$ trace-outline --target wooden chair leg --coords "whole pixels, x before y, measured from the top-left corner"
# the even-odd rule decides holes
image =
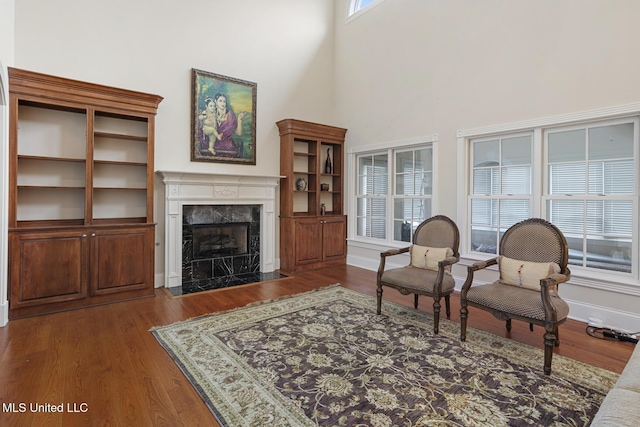
[[[446,295],[445,298],[446,314],[447,318],[450,318],[451,313],[450,304],[450,295]]]
[[[376,292],[377,298],[377,314],[379,315],[381,314],[381,310],[382,294],[383,293],[382,286],[383,285],[379,284],[378,283]]]
[[[417,309],[418,307],[418,299],[419,295],[418,294],[414,294],[414,308]]]
[[[507,331],[511,331],[512,324],[511,319],[507,319],[506,322],[506,327]]]
[[[555,342],[555,347],[558,347],[560,344],[559,333],[559,329],[557,325],[554,329],[554,334],[556,339]]]
[[[461,331],[460,335],[460,339],[463,343],[466,339],[466,330],[467,324],[468,310],[466,306],[466,304],[462,304],[460,309]]]
[[[441,305],[439,301],[440,300],[434,300],[433,308],[434,328],[434,334],[438,334],[439,330],[439,322]]]
[[[531,322],[529,325],[529,327],[531,332],[533,332],[534,326]]]
[[[553,348],[555,344],[556,340],[556,336],[550,331],[548,329],[544,335],[545,352],[544,350],[544,375],[551,375],[551,367],[553,352]]]

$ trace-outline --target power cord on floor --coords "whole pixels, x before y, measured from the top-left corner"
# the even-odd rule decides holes
[[[640,332],[630,333],[626,333],[609,328],[601,327],[587,326],[586,331],[587,334],[593,337],[601,339],[617,341],[628,342],[635,344],[638,344],[638,339],[635,335],[640,334]]]

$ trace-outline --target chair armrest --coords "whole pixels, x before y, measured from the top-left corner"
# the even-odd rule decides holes
[[[381,277],[384,272],[385,265],[386,261],[386,257],[406,253],[410,251],[410,247],[403,247],[405,248],[390,249],[386,251],[380,253],[380,262],[377,274],[377,283],[380,283]]]
[[[442,274],[447,274],[451,275],[451,270],[450,266],[458,262],[459,260],[459,256],[450,256],[441,261],[438,262],[438,272],[439,276],[437,277],[436,281],[440,283],[442,278]],[[449,269],[446,268],[449,267]]]
[[[558,294],[558,285],[569,280],[570,276],[569,274],[564,274],[556,273],[550,275],[546,278],[540,280],[540,292],[543,306],[545,313],[545,318],[547,322],[553,321],[556,317],[556,310],[552,303],[552,297],[562,299]]]
[[[568,276],[564,274],[557,273],[553,273],[555,274],[551,274],[546,280],[549,282],[552,282],[556,284],[556,285],[562,283],[563,283],[569,280],[569,276]]]
[[[488,260],[476,262],[471,265],[467,267],[467,277],[461,289],[461,298],[466,299],[466,295],[472,284],[475,271],[481,270],[498,263],[498,257],[495,257]]]
[[[443,264],[443,266],[445,266],[452,265],[458,262],[459,262],[459,257],[452,256],[446,258],[442,261],[439,262]]]
[[[565,282],[569,280],[569,276],[564,274],[557,273],[553,273],[546,278],[540,280],[541,289],[541,293],[551,295],[558,296],[558,285]],[[543,298],[544,301],[544,295]]]
[[[410,248],[411,247],[403,247],[405,248],[390,249],[380,253],[380,256],[383,257],[391,256],[409,252]]]
[[[475,271],[486,268],[493,265],[497,265],[498,263],[498,257],[495,257],[488,260],[476,262],[470,266],[468,266],[468,271],[474,272]]]

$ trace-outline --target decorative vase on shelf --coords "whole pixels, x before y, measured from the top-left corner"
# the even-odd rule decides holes
[[[322,203],[320,209],[320,213],[321,215],[325,215],[326,211],[326,207],[324,203]]]
[[[302,191],[306,190],[307,186],[307,182],[302,178],[298,178],[296,182],[296,188],[298,191]]]
[[[325,163],[325,173],[330,174],[332,174],[332,162],[330,156],[330,148],[327,148],[327,157]]]

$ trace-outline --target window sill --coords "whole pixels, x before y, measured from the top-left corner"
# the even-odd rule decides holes
[[[348,245],[364,249],[379,251],[381,252],[390,249],[402,248],[410,246],[412,244],[409,242],[382,242],[371,239],[355,238],[349,238],[347,241]]]

